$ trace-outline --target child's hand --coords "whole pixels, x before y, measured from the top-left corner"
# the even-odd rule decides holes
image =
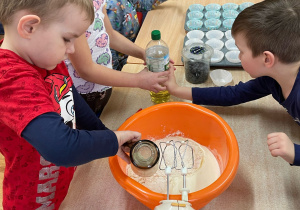
[[[279,156],[281,157],[288,162],[288,163],[293,164],[295,156],[294,145],[287,135],[284,133],[279,132],[277,133],[272,133],[268,134],[267,138],[268,140],[267,141],[268,147],[270,151],[272,156],[276,157]]]
[[[164,85],[165,85],[167,89],[170,93],[178,87],[178,83],[177,85],[175,75],[174,73],[175,69],[173,65],[171,64],[170,63],[170,67],[168,71],[170,72],[168,79],[168,80],[165,81]]]
[[[119,145],[119,148],[117,154],[120,157],[129,164],[130,163],[130,159],[128,155],[125,153],[129,151],[126,150],[126,148],[128,149],[129,148],[122,145],[128,141],[135,142],[139,140],[140,140],[141,136],[142,135],[138,132],[132,131],[114,131],[117,137]]]
[[[169,61],[173,66],[174,64],[175,63],[173,59],[170,58]],[[176,68],[175,67],[175,69],[176,69]]]
[[[167,80],[170,73],[169,71],[159,72],[151,72],[146,68],[143,69],[143,70],[138,73],[139,80],[139,84],[138,87],[147,90],[152,91],[157,93],[157,92],[165,90],[167,88],[161,85],[162,84]]]

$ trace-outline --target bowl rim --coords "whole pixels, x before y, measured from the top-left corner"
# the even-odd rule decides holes
[[[239,161],[239,150],[238,143],[234,134],[227,122],[214,112],[210,110],[199,105],[194,104],[186,102],[166,102],[166,103],[154,105],[146,108],[134,114],[130,117],[120,126],[118,130],[126,130],[126,128],[134,122],[137,117],[143,116],[152,112],[160,108],[165,108],[171,106],[176,106],[199,110],[200,111],[207,115],[209,115],[216,119],[225,129],[225,134],[229,137],[227,142],[231,142],[228,146],[229,153],[228,158],[228,163],[223,172],[217,180],[210,185],[203,189],[189,194],[189,201],[195,209],[195,206],[193,204],[206,204],[226,190],[233,181],[238,169]],[[119,160],[122,160],[117,156],[109,157],[109,165],[112,173],[117,182],[128,192],[136,198],[141,202],[146,205],[149,201],[150,196],[153,200],[153,205],[160,205],[155,203],[156,199],[160,201],[166,199],[166,195],[152,191],[147,188],[126,175],[119,166]],[[170,195],[170,200],[181,200],[181,195]]]

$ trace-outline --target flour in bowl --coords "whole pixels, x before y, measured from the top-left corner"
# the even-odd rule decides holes
[[[210,150],[206,147],[201,145],[195,141],[191,139],[186,138],[179,136],[168,136],[168,137],[154,141],[160,149],[162,148],[160,160],[159,159],[160,168],[164,169],[167,166],[176,166],[177,169],[181,169],[182,165],[190,169],[187,170],[186,183],[188,189],[190,189],[190,193],[198,191],[208,186],[218,179],[220,175],[220,168],[218,163],[215,157]],[[167,177],[164,170],[158,169],[155,174],[149,177],[141,177],[135,174],[132,170],[130,165],[127,165],[127,175],[149,189],[155,192],[165,194],[167,193]],[[183,177],[181,174],[181,170],[172,169],[170,177],[170,194],[181,194],[180,191],[183,186]],[[176,146],[179,150],[175,155],[174,151],[174,147],[170,146],[171,145],[166,146],[166,142],[172,142],[170,141],[176,142]],[[185,143],[180,147],[180,142],[184,142],[188,139],[188,147]],[[181,160],[179,153],[184,158]],[[162,155],[165,159],[161,162]],[[159,142],[162,142],[161,146],[160,146]]]

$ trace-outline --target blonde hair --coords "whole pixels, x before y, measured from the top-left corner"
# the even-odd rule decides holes
[[[94,8],[92,0],[0,0],[0,22],[4,25],[11,24],[12,20],[15,13],[22,10],[26,10],[35,15],[39,16],[44,24],[57,18],[58,11],[63,7],[68,4],[74,4],[82,9],[86,13],[87,19],[92,23],[94,20]]]

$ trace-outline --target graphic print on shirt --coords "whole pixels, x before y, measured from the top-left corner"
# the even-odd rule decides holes
[[[94,0],[93,3],[94,6],[96,10],[98,10],[102,7],[101,6],[104,2],[104,0]]]
[[[42,197],[43,196],[36,197],[36,203],[43,205],[37,209],[53,209],[55,208],[55,204],[52,200],[55,198],[56,186],[55,184],[57,183],[59,175],[59,171],[60,167],[52,164],[48,161],[46,161],[41,155],[40,157],[40,163],[43,167],[39,172],[39,180],[44,181],[46,182],[42,184],[38,184],[37,189],[37,193],[40,194],[45,193],[49,193],[49,195]]]
[[[56,112],[60,114],[63,118],[65,124],[72,128],[75,128],[75,119],[74,104],[72,90],[72,83],[71,78],[61,74],[56,74],[49,75],[45,78],[45,82],[50,83],[51,89],[50,96],[53,102]],[[55,198],[56,188],[56,184],[58,180],[60,167],[54,165],[40,156],[40,163],[42,167],[39,172],[39,180],[43,182],[43,183],[37,185],[37,195],[41,195],[36,197],[36,203],[41,204],[41,206],[37,209],[55,209],[55,204],[53,200]],[[48,195],[44,196],[46,192]]]
[[[55,111],[59,113],[64,120],[64,123],[69,126],[69,127],[74,129],[76,128],[75,124],[74,109],[74,104],[72,90],[72,85],[71,78],[64,75],[58,74],[53,74],[46,77],[45,81],[51,84],[51,92],[50,96],[53,101],[53,103],[55,106]]]
[[[103,30],[104,24],[102,19],[100,18],[99,17],[97,13],[97,17],[95,19],[95,23],[93,29],[94,32],[98,32],[100,35],[96,38],[94,47],[92,48],[92,55],[94,50],[93,48],[98,48],[94,51],[99,51],[99,49],[104,49],[108,47],[109,43],[109,37],[107,33],[106,32],[102,33],[100,32]],[[105,53],[105,51],[98,56],[95,63],[106,66],[110,63],[110,55],[107,49]]]

